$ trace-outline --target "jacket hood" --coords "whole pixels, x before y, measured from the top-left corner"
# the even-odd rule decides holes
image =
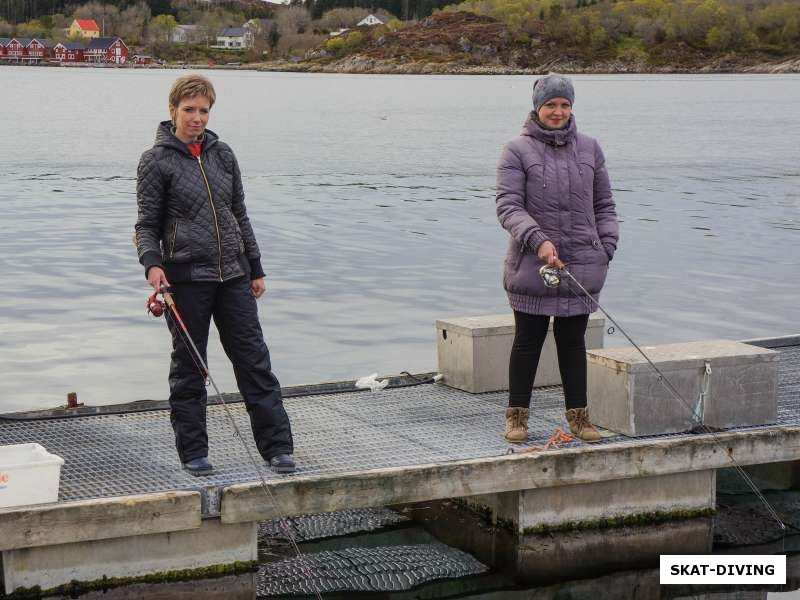
[[[155,138],[154,147],[160,146],[172,148],[189,156],[192,156],[188,149],[186,144],[176,137],[173,131],[173,125],[171,121],[167,120],[162,122],[158,125]],[[211,146],[217,142],[219,138],[213,131],[206,129],[203,136],[202,151],[204,152]]]
[[[532,137],[544,143],[554,146],[564,146],[576,137],[577,133],[577,128],[574,114],[570,116],[567,125],[561,129],[550,129],[543,127],[536,117],[534,112],[529,113],[521,131],[521,135]]]

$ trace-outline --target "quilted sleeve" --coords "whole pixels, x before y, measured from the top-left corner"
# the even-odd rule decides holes
[[[251,273],[250,275],[251,279],[255,279],[264,277],[264,273],[260,258],[260,252],[251,223],[247,214],[244,198],[245,197],[240,169],[236,158],[232,151],[230,151],[233,165],[233,186],[232,211],[238,223],[243,238],[245,249],[245,254],[250,264]]]
[[[145,276],[152,266],[161,266],[161,256],[160,241],[165,201],[164,194],[165,182],[153,150],[147,150],[141,157],[137,171],[137,200],[138,214],[135,226],[135,240],[139,261],[145,267]]]
[[[526,245],[536,251],[542,243],[549,239],[537,222],[525,208],[526,176],[522,162],[519,156],[509,144],[503,150],[497,169],[496,194],[496,212],[500,223],[521,245]]]

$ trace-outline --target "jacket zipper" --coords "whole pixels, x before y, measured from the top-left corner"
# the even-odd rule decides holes
[[[197,160],[207,189],[209,201],[211,206],[214,219],[218,245],[218,263],[219,279],[221,283],[223,281],[221,263],[222,254],[221,253],[221,238],[217,215],[209,183],[204,170],[200,156],[197,156]]]
[[[174,225],[172,239],[170,254],[170,260],[174,259],[174,254],[176,241],[177,227],[177,220]]]

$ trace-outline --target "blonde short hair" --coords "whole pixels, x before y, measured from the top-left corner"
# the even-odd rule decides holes
[[[200,75],[192,74],[179,77],[172,85],[169,95],[169,105],[177,108],[182,100],[199,96],[203,96],[209,99],[210,106],[214,105],[216,97],[215,91],[213,85],[209,79]]]

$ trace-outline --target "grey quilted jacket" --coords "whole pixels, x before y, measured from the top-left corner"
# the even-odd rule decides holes
[[[500,224],[511,234],[504,266],[504,284],[512,309],[531,314],[558,316],[573,316],[596,311],[596,303],[579,293],[576,285],[567,282],[556,288],[547,288],[537,273],[543,262],[537,257],[537,250],[543,241],[548,240],[554,244],[560,258],[580,283],[597,299],[606,278],[609,263],[615,252],[618,240],[618,224],[604,157],[599,145],[594,138],[578,133],[574,115],[564,129],[552,130],[542,127],[530,114],[520,135],[505,146],[497,169],[496,209]]]
[[[169,281],[224,281],[245,275],[253,279],[263,276],[259,249],[246,211],[241,176],[236,158],[228,145],[218,140],[218,136],[209,130],[205,131],[200,157],[194,157],[183,142],[172,133],[170,120],[158,125],[154,146],[142,154],[137,171],[137,192],[138,214],[135,238],[139,259],[147,272],[151,266],[162,266]]]

